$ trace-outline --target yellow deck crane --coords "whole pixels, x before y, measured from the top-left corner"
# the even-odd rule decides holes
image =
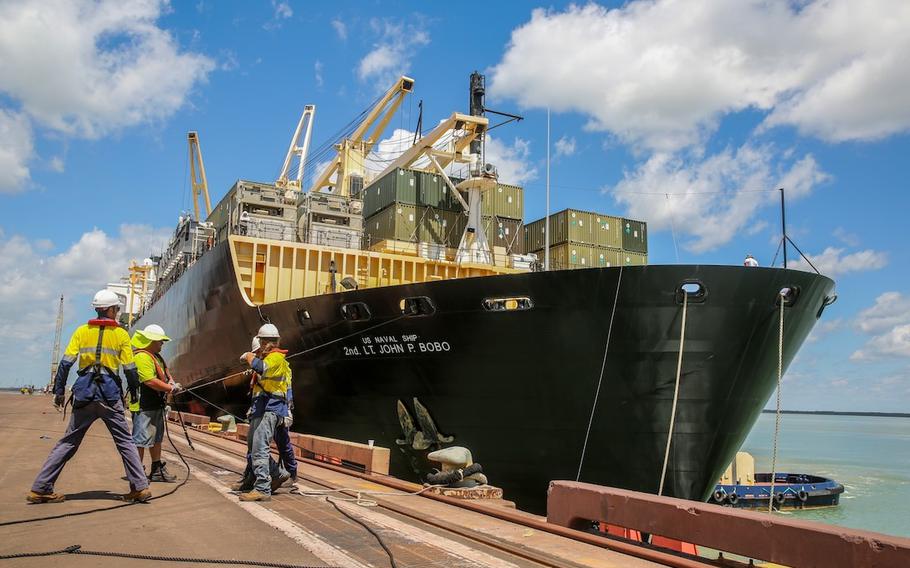
[[[207,184],[207,180],[198,133],[194,131],[190,131],[187,136],[188,141],[192,191],[195,219],[201,221],[198,199],[200,193],[204,195],[206,210],[206,218],[211,214],[211,204]]]
[[[352,178],[359,178],[361,186],[366,172],[365,163],[367,158],[393,116],[400,106],[405,96],[413,91],[414,80],[402,75],[397,81],[379,100],[368,113],[361,124],[346,138],[335,145],[338,154],[320,175],[309,191],[318,192],[334,186],[336,195],[350,196],[352,192]]]
[[[63,320],[64,296],[62,293],[60,298],[55,330],[55,335],[52,352],[50,371],[50,381],[47,389],[48,393],[53,391],[54,381],[60,358],[60,349]]]

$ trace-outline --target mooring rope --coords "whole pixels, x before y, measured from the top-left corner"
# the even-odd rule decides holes
[[[622,277],[624,264],[621,263],[617,281],[613,304],[604,350],[603,360],[596,388],[589,420],[586,431],[578,469],[576,478],[579,482],[590,434],[602,384],[605,368],[612,332]]]
[[[658,496],[662,495],[663,491],[674,429],[678,401],[678,397],[685,340],[686,323],[687,315],[687,305],[688,293],[684,290],[682,290],[683,298],[682,315],[679,350],[673,400],[668,430],[668,435],[662,469],[660,478]]]
[[[778,365],[777,388],[775,420],[775,427],[773,439],[771,470],[771,476],[769,493],[769,513],[773,513],[775,498],[774,491],[776,472],[776,466],[781,415],[781,392],[783,368],[783,350],[784,328],[784,312],[786,300],[783,290],[780,295],[779,341],[778,344]]]

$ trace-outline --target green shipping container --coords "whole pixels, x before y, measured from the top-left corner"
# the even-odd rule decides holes
[[[622,255],[625,266],[638,266],[647,265],[647,254],[643,253],[639,253],[628,251],[622,251]]]
[[[567,242],[596,245],[599,228],[595,231],[596,219],[607,217],[588,212],[570,209],[566,209],[550,215],[550,246]],[[526,226],[526,250],[534,250],[541,249],[545,246],[544,219],[540,219]]]
[[[645,222],[628,219],[622,219],[622,249],[638,253],[648,253],[647,240],[647,226]]]
[[[383,240],[392,240],[410,242],[417,242],[420,211],[414,204],[395,203],[364,221],[365,242],[371,246]]]
[[[623,245],[622,232],[622,218],[594,213],[594,240],[596,245],[610,248],[621,249]]]
[[[414,171],[403,169],[397,169],[372,183],[363,190],[363,214],[365,218],[370,217],[394,203],[414,205],[418,203],[417,175]]]
[[[512,219],[523,219],[524,215],[523,200],[523,188],[516,186],[502,184],[498,184],[497,188],[488,192],[484,192],[482,206],[482,215],[489,217],[495,216]]]
[[[520,220],[501,217],[493,217],[483,216],[483,226],[488,242],[491,247],[505,247],[507,254],[517,254],[523,251],[523,228]]]
[[[458,246],[465,224],[465,216],[456,212],[430,208],[420,208],[421,217],[419,221],[418,240],[422,242],[427,242],[452,247]]]
[[[598,268],[617,267],[623,260],[623,251],[615,249],[575,243],[563,243],[550,247],[550,264],[552,269]],[[544,262],[545,256],[545,250],[537,250],[533,251],[537,255],[540,262]]]
[[[453,193],[452,189],[448,186],[440,175],[431,172],[415,171],[414,174],[417,180],[418,192],[418,204],[448,211],[462,211],[463,207]]]

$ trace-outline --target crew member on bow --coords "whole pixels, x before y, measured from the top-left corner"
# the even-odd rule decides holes
[[[138,450],[140,461],[144,458],[144,449],[148,448],[152,460],[151,469],[148,479],[153,482],[174,482],[177,478],[167,471],[165,463],[161,459],[162,444],[165,430],[165,417],[166,395],[181,391],[181,384],[174,382],[160,353],[164,343],[170,340],[160,326],[152,324],[135,332],[131,342],[140,382],[139,407],[138,413],[134,414],[132,436]]]
[[[271,497],[271,482],[269,468],[269,449],[279,423],[289,416],[289,386],[291,382],[291,371],[285,356],[287,351],[280,349],[280,339],[277,327],[271,324],[264,324],[257,333],[261,343],[261,353],[259,357],[250,352],[244,353],[241,357],[258,376],[253,387],[253,398],[249,414],[250,426],[248,437],[248,449],[251,456],[255,480],[253,490],[239,495],[242,501],[268,501]]]
[[[146,501],[152,497],[146,477],[124,413],[122,383],[117,371],[121,366],[127,379],[128,390],[132,398],[136,399],[139,382],[128,333],[116,321],[120,308],[119,298],[113,291],[102,290],[95,294],[92,304],[96,311],[97,317],[78,327],[73,334],[58,367],[54,380],[54,405],[65,407],[65,388],[70,368],[78,362],[78,377],[73,386],[71,400],[73,408],[70,422],[64,435],[54,447],[34,482],[26,500],[33,503],[62,502],[65,496],[54,492],[54,485],[67,462],[74,456],[90,426],[98,419],[103,420],[121,456],[131,491],[122,497],[126,502]]]

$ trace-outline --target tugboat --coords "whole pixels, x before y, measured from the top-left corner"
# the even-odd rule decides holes
[[[748,453],[738,452],[735,461],[728,467],[721,480],[716,486],[712,498],[713,502],[726,506],[751,509],[767,509],[771,500],[775,510],[818,508],[839,506],[840,496],[844,491],[844,486],[831,479],[809,474],[776,472],[772,491],[771,473],[754,473],[754,458]]]

